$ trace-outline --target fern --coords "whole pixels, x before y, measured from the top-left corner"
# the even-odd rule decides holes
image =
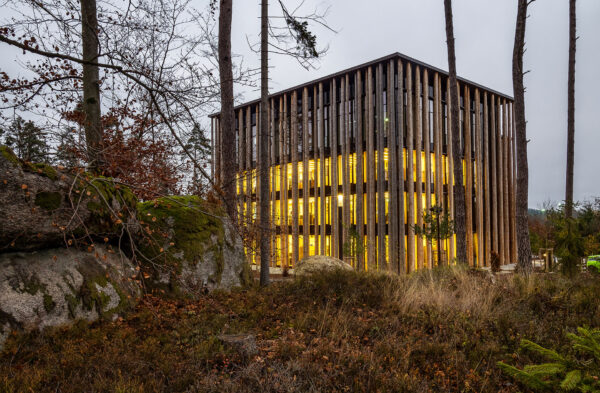
[[[600,329],[589,329],[580,327],[577,334],[568,333],[567,336],[573,349],[579,356],[563,356],[554,350],[545,348],[529,340],[522,340],[520,344],[521,349],[538,354],[547,359],[548,363],[526,365],[522,370],[502,362],[497,363],[498,367],[505,373],[527,387],[537,391],[567,392],[571,391],[590,392],[600,392],[599,378],[600,374]]]

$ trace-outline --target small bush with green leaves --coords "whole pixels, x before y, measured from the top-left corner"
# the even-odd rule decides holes
[[[553,350],[545,348],[528,340],[521,340],[521,348],[538,354],[549,361],[545,363],[528,365],[520,369],[502,362],[497,362],[500,369],[529,388],[538,391],[546,392],[565,391],[600,392],[600,329],[590,329],[579,327],[578,334],[568,333],[567,337],[571,343],[573,350],[580,356],[562,355]]]

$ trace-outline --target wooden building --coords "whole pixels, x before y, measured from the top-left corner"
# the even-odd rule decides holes
[[[368,63],[270,95],[268,111],[270,137],[269,152],[270,214],[272,218],[272,265],[292,266],[304,256],[318,254],[342,258],[362,270],[380,269],[403,273],[452,261],[455,255],[455,237],[440,243],[442,262],[438,261],[437,242],[430,243],[415,233],[415,225],[422,225],[424,211],[437,204],[453,215],[453,154],[462,155],[466,204],[468,261],[471,266],[488,266],[492,252],[497,252],[503,264],[516,261],[515,204],[515,146],[512,98],[463,79],[459,78],[461,135],[451,135],[449,121],[450,110],[448,77],[446,72],[396,53]],[[211,115],[212,137],[212,169],[214,178],[222,178],[221,145],[235,142],[237,151],[237,183],[239,220],[248,222],[257,219],[258,162],[257,141],[260,100],[235,107],[236,141],[222,141],[218,114]],[[453,137],[461,138],[461,152],[452,152],[451,141]],[[254,263],[257,259],[249,246],[248,253]]]

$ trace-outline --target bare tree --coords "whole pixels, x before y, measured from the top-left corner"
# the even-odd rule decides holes
[[[460,132],[459,104],[455,52],[455,43],[453,29],[453,21],[451,0],[444,0],[447,44],[449,72],[451,115],[452,149],[453,153],[454,181],[454,200],[455,208],[454,227],[456,235],[457,255],[458,262],[467,264],[466,219],[465,190],[463,184],[463,172],[461,143]]]
[[[569,47],[568,70],[568,123],[567,154],[566,180],[565,203],[565,214],[566,218],[572,218],[573,212],[573,193],[574,171],[574,159],[575,125],[575,83],[576,39],[576,0],[569,0]]]
[[[221,0],[219,12],[219,26],[218,47],[219,69],[221,89],[221,112],[220,123],[223,140],[227,142],[216,148],[222,149],[222,174],[217,174],[217,176],[222,177],[221,182],[227,211],[229,216],[235,220],[236,212],[236,155],[235,144],[231,142],[235,140],[235,124],[233,82],[233,69],[231,47],[232,0]]]
[[[328,48],[317,50],[316,36],[308,30],[308,21],[313,21],[331,30],[325,22],[326,11],[321,14],[316,11],[306,16],[297,16],[293,12],[289,12],[281,0],[279,1],[285,26],[277,26],[269,23],[268,0],[261,0],[261,43],[260,47],[261,61],[261,97],[260,128],[258,137],[260,182],[259,187],[259,230],[260,264],[261,268],[260,281],[261,285],[269,285],[270,243],[269,182],[269,157],[268,153],[269,139],[268,108],[268,59],[269,51],[294,57],[305,69],[313,66],[312,60],[317,58],[326,52]],[[269,37],[273,38],[273,42],[269,43]]]
[[[100,90],[100,81],[98,63],[99,50],[98,27],[96,0],[81,0],[81,8],[82,24],[81,22],[82,52],[84,61],[82,82],[83,86],[83,111],[85,115],[84,123],[89,165],[91,169],[100,173],[104,165],[103,153],[103,133],[101,121]]]
[[[81,8],[74,0],[12,1],[0,0],[4,6],[12,7],[15,16],[9,18],[1,17],[0,42],[19,48],[33,56],[24,64],[35,76],[25,79],[0,71],[0,116],[4,119],[9,118],[4,114],[19,110],[45,117],[57,129],[64,128],[65,112],[74,112],[82,103],[82,69],[90,64],[99,68],[99,90],[103,113],[109,113],[112,108],[134,108],[139,115],[135,120],[149,126],[137,128],[140,134],[133,136],[145,139],[148,132],[151,139],[171,141],[184,153],[176,157],[184,157],[208,183],[213,179],[205,172],[206,161],[197,161],[197,156],[188,150],[185,143],[195,130],[204,130],[197,120],[215,109],[220,98],[220,82],[217,74],[218,66],[217,36],[213,19],[209,13],[196,11],[190,7],[190,0],[130,0],[124,8],[107,0],[96,0],[98,21],[95,37],[98,45],[96,63],[75,55],[81,52],[83,37]],[[233,83],[252,84],[252,73],[235,64],[233,70]]]
[[[270,242],[269,223],[270,219],[269,210],[269,156],[268,152],[269,138],[268,109],[269,102],[268,97],[269,93],[268,86],[268,0],[261,0],[261,101],[260,120],[259,143],[259,168],[260,178],[259,191],[260,235],[260,284],[264,286],[269,284]]]
[[[517,270],[527,275],[532,271],[531,252],[528,223],[528,174],[527,141],[524,97],[523,68],[523,59],[525,40],[526,23],[528,7],[534,0],[518,0],[518,5],[512,65],[514,100],[514,111],[517,153],[517,178],[516,201],[516,224],[518,257]]]

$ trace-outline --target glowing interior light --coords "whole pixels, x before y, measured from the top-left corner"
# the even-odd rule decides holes
[[[339,206],[343,206],[343,194],[338,194],[337,199],[338,197],[338,204]]]

